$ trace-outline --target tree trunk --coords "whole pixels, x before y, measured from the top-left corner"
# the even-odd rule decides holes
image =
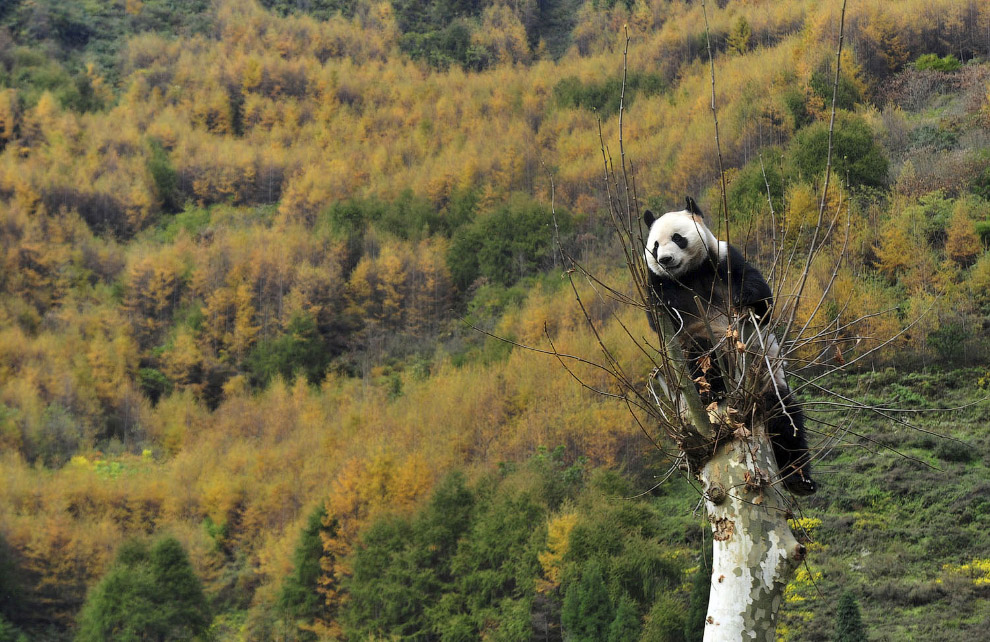
[[[779,484],[771,485],[770,480],[777,480],[777,469],[767,435],[761,425],[755,425],[751,437],[731,440],[717,449],[714,456],[703,468],[700,475],[706,491],[706,505],[713,532],[713,570],[704,642],[774,641],[777,615],[783,600],[784,589],[790,577],[805,556],[805,547],[796,540],[787,522],[789,514],[788,501]]]

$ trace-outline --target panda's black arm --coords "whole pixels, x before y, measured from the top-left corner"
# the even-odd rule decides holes
[[[738,309],[750,307],[761,321],[768,319],[770,310],[773,304],[772,290],[758,269],[745,260],[741,253],[735,248],[730,246],[728,252],[728,259],[731,264],[732,290],[733,305]]]

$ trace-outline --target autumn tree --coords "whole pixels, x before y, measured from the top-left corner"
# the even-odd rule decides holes
[[[965,203],[959,202],[954,209],[950,220],[945,243],[945,250],[948,257],[961,267],[966,268],[973,264],[983,250],[983,246],[976,232],[975,224],[969,215]]]
[[[750,47],[750,42],[752,35],[752,29],[744,16],[741,15],[732,31],[727,38],[727,45],[729,50],[740,55],[746,53]]]

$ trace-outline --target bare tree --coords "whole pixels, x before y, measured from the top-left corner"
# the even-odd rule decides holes
[[[797,362],[797,371],[807,371],[801,386],[816,386],[828,359],[843,352],[839,343],[856,339],[844,331],[862,319],[843,324],[838,318],[825,327],[813,327],[814,313],[799,325],[796,312],[815,260],[841,227],[843,202],[830,211],[831,140],[835,119],[834,96],[838,83],[845,11],[843,3],[837,48],[826,172],[815,230],[802,244],[774,232],[771,274],[778,300],[786,299],[770,320],[757,320],[751,309],[733,309],[731,293],[719,314],[728,320],[726,331],[708,330],[712,350],[700,358],[686,355],[675,313],[654,298],[644,258],[644,229],[636,190],[634,165],[624,152],[623,127],[628,31],[623,58],[623,80],[619,114],[618,162],[614,161],[600,129],[604,181],[611,226],[618,237],[633,284],[632,296],[607,285],[559,247],[576,299],[596,337],[602,358],[600,362],[558,352],[548,332],[549,351],[570,374],[587,386],[573,366],[576,361],[604,370],[617,385],[599,393],[622,400],[657,445],[668,444],[676,466],[699,480],[714,539],[713,571],[705,640],[772,640],[785,585],[807,552],[787,523],[796,507],[778,471],[766,424],[766,399],[776,393],[782,409],[785,405],[772,381],[786,358]],[[617,358],[597,331],[574,279],[587,279],[597,297],[614,299],[645,309],[657,331],[649,338],[623,325],[624,334],[654,363],[646,383]],[[715,67],[709,42],[714,130],[721,195],[720,237],[729,241],[726,190],[720,147],[715,88]],[[717,399],[702,399],[709,371],[718,372],[727,390]],[[790,297],[783,297],[783,276],[800,269]],[[814,310],[823,305],[839,270],[837,265]],[[825,370],[843,367],[833,361]],[[548,170],[552,193],[554,179]]]

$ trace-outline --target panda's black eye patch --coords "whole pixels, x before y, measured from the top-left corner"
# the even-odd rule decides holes
[[[685,249],[687,247],[688,243],[687,239],[679,234],[675,233],[670,239],[681,249]]]

